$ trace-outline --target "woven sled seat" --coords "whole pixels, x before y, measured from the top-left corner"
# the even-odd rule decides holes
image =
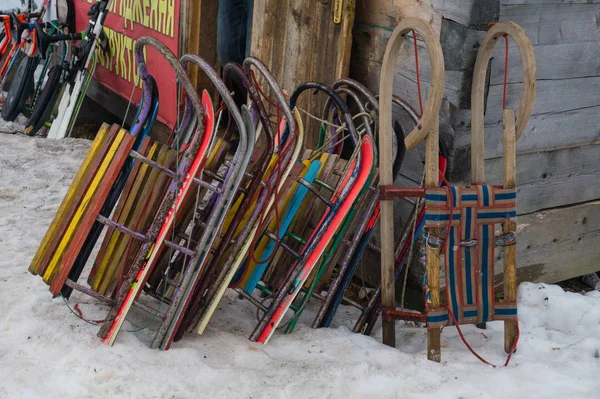
[[[447,308],[428,309],[427,320],[428,327],[441,327],[455,324],[449,314],[448,308],[460,324],[482,323],[494,320],[517,320],[517,302],[494,302],[494,276],[495,246],[515,245],[515,232],[495,236],[496,226],[516,216],[516,190],[485,185],[475,186],[457,187],[427,188],[425,196],[426,203],[425,220],[425,228],[443,228],[440,238],[427,234],[425,239],[428,247],[444,247],[446,284],[446,298]]]

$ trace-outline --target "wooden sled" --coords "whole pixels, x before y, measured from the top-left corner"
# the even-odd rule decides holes
[[[475,66],[472,96],[472,185],[465,187],[438,187],[438,113],[443,91],[444,74],[441,48],[431,27],[422,20],[408,18],[399,23],[393,33],[385,53],[381,81],[380,123],[382,130],[380,145],[380,159],[382,192],[387,194],[381,197],[382,274],[383,332],[383,343],[394,346],[395,342],[394,320],[406,318],[404,313],[395,311],[394,279],[393,224],[391,200],[394,196],[421,196],[425,198],[424,224],[427,232],[423,235],[426,278],[424,289],[426,298],[427,358],[434,361],[441,361],[440,333],[443,326],[501,320],[505,321],[505,349],[509,356],[515,351],[518,337],[516,315],[516,261],[515,257],[516,211],[516,140],[520,137],[530,115],[535,95],[535,60],[532,47],[523,30],[514,23],[502,22],[495,24],[483,38]],[[403,192],[392,188],[388,165],[390,161],[388,121],[391,117],[391,92],[395,64],[405,33],[415,30],[425,41],[428,47],[432,79],[427,109],[418,127],[406,139],[407,149],[413,149],[426,137],[426,189],[422,192]],[[504,35],[509,35],[518,45],[523,63],[523,92],[516,124],[513,110],[503,110],[505,179],[502,188],[485,184],[483,134],[484,98],[485,78],[490,55],[496,40]],[[497,245],[505,246],[504,260],[505,292],[503,302],[497,302],[494,293],[494,250]],[[440,256],[443,251],[445,260],[446,292],[444,304],[440,294]],[[495,237],[495,225],[503,224],[503,234]]]

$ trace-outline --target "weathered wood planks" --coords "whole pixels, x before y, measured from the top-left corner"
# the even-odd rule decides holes
[[[518,214],[526,214],[544,209],[590,201],[600,198],[600,185],[597,180],[600,175],[600,163],[597,158],[600,153],[600,143],[549,151],[539,152],[531,152],[518,155],[517,162],[518,205]],[[501,182],[502,170],[502,161],[499,157],[486,161],[486,169],[489,183],[495,183]]]
[[[553,283],[597,271],[600,257],[600,201],[593,201],[584,204],[548,210],[518,217],[517,236],[517,279],[519,283],[525,281]],[[502,271],[503,265],[498,261],[495,281],[497,290],[501,290],[504,277]]]
[[[251,55],[261,59],[271,71],[283,89],[291,94],[299,83],[313,81],[330,84],[342,77],[347,77],[356,2],[352,0],[345,0],[341,24],[334,24],[333,19],[334,1],[324,1],[311,2],[299,0],[286,1],[272,0],[255,0],[251,44]],[[298,105],[315,115],[320,116],[324,103],[324,98],[320,96],[307,101],[309,95],[305,94]],[[307,148],[315,148],[318,137],[318,123],[303,116],[307,132],[312,132],[305,139]]]
[[[600,33],[597,26],[596,18],[600,12],[600,4],[591,4],[586,0],[562,2],[558,0],[554,1],[534,0],[501,0],[500,16],[502,20],[509,20],[519,23],[528,33],[533,45],[548,44],[579,43],[585,41],[595,41],[600,40]]]

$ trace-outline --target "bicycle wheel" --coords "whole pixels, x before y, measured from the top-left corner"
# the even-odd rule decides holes
[[[63,72],[63,66],[58,64],[52,67],[48,73],[48,77],[39,95],[34,108],[27,122],[25,129],[25,134],[32,136],[35,135],[48,119],[54,107],[60,92],[61,76]]]
[[[7,96],[2,108],[1,115],[5,121],[14,121],[22,111],[25,105],[27,99],[33,91],[34,87],[34,73],[39,61],[37,57],[25,57],[19,64],[18,68],[9,88]]]

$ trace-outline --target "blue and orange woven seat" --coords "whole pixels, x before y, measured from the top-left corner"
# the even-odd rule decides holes
[[[496,226],[516,216],[516,190],[486,185],[477,186],[428,188],[426,194],[425,227],[430,228],[445,228],[444,238],[426,235],[426,244],[435,247],[443,247],[445,257],[446,293],[447,307],[429,309],[427,313],[428,328],[447,326],[454,324],[450,311],[459,324],[481,323],[494,320],[515,320],[517,316],[516,302],[495,302],[494,297],[494,266],[495,246],[515,245],[515,236],[513,232],[495,237]]]

